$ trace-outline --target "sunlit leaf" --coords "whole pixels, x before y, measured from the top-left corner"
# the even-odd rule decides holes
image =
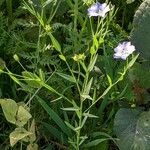
[[[25,80],[28,84],[30,86],[36,88],[40,88],[41,86],[41,84],[40,84],[42,81],[37,75],[27,71],[23,71],[22,74]]]
[[[16,114],[18,110],[18,106],[16,102],[14,100],[8,99],[0,99],[0,103],[2,107],[2,109],[7,121],[14,124],[16,123]]]
[[[34,142],[36,140],[35,127],[35,120],[33,118],[29,131],[33,134],[29,135],[30,139],[30,142]]]
[[[32,134],[32,133],[29,132],[23,128],[16,128],[12,133],[11,131],[9,138],[10,136],[10,144],[12,147],[19,141],[28,136]]]
[[[30,144],[28,145],[26,150],[38,150],[38,146],[35,142],[34,144]]]
[[[72,76],[62,73],[57,72],[58,75],[67,80],[71,82],[75,82],[73,83],[77,82],[75,80]]]
[[[51,33],[48,33],[48,34],[50,37],[53,45],[55,49],[59,52],[61,52],[61,47],[59,43]]]
[[[24,126],[27,122],[32,116],[31,115],[23,106],[19,106],[18,111],[16,118],[17,118],[16,124],[19,126]]]

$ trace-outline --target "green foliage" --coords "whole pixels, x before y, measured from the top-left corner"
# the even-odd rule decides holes
[[[136,48],[140,53],[141,56],[145,59],[149,61],[150,60],[150,56],[149,47],[150,47],[149,40],[150,34],[149,30],[150,18],[150,0],[145,0],[140,6],[136,12],[134,18],[133,24],[133,28],[131,34],[131,39],[133,43],[136,47]]]
[[[31,147],[31,146],[36,139],[35,132],[35,124],[33,120],[31,126],[29,129],[29,131],[27,131],[24,127],[32,116],[31,115],[27,109],[29,109],[23,103],[19,103],[17,104],[14,100],[8,99],[1,99],[0,102],[2,109],[7,120],[9,122],[16,125],[16,129],[12,132],[11,132],[9,136],[10,140],[10,144],[12,147],[21,140],[24,141],[29,142],[32,144],[28,146]]]
[[[3,99],[0,101],[5,118],[1,112],[2,124],[5,136],[0,134],[0,141],[8,146],[2,145],[2,149],[10,146],[5,138],[10,134],[10,143],[13,149],[23,149],[32,150],[43,149],[48,150],[53,149],[62,149],[79,150],[96,149],[107,150],[111,145],[109,141],[114,145],[116,144],[112,133],[114,115],[120,107],[117,102],[124,98],[129,104],[134,99],[131,97],[132,89],[130,81],[126,79],[126,75],[130,69],[129,75],[134,69],[138,72],[139,68],[132,68],[139,55],[132,55],[127,61],[121,62],[113,59],[113,50],[119,42],[128,38],[127,27],[139,2],[121,0],[112,2],[119,10],[117,16],[115,7],[111,5],[111,10],[104,18],[93,17],[89,18],[87,14],[87,9],[96,1],[92,0],[39,0],[19,1],[19,3],[14,3],[10,0],[7,0],[7,8],[5,1],[0,1],[0,7],[2,7],[2,11],[0,14],[0,47],[1,51],[0,56],[0,71],[1,75],[0,82],[2,91],[0,97],[10,97],[16,101]],[[132,11],[128,8],[135,6]],[[17,103],[21,100],[24,103]],[[8,90],[3,90],[4,86]],[[140,81],[142,79],[136,76]],[[30,120],[33,116],[34,120]]]
[[[5,100],[6,99],[1,99],[0,102],[1,105],[4,113],[7,120],[8,121],[11,123],[16,124],[16,116],[18,109],[18,107],[15,101],[9,99]]]
[[[118,140],[117,142],[120,149],[121,150],[127,150],[125,149],[134,150],[143,149],[147,150],[149,149],[150,139],[149,141],[150,129],[150,118],[149,120],[150,111],[146,112],[142,112],[139,110],[133,109],[129,109],[121,108],[117,113],[114,122],[114,130],[117,136]]]

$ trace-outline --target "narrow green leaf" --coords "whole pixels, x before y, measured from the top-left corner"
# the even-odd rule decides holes
[[[107,138],[103,139],[97,139],[92,141],[88,143],[83,145],[84,148],[96,146],[96,145],[100,144],[100,143],[105,141],[109,139]]]
[[[61,108],[62,110],[67,111],[78,111],[79,109],[71,107],[69,108]]]
[[[137,59],[139,55],[138,53],[136,56],[134,56],[132,60],[128,63],[127,67],[128,69],[131,68]]]
[[[99,117],[89,113],[83,113],[83,117],[84,116],[91,118],[99,118]]]
[[[96,62],[98,55],[95,55],[91,61],[88,67],[88,70],[89,72],[92,71]]]
[[[51,33],[48,33],[48,34],[50,37],[53,45],[55,49],[59,52],[61,52],[61,47],[59,43]]]
[[[91,96],[90,95],[82,94],[81,95],[82,101],[87,100],[85,99],[93,100]]]
[[[62,143],[62,142],[66,143],[67,143],[67,138],[64,133],[60,131],[55,127],[54,126],[49,124],[45,122],[42,122],[43,126],[44,126],[44,130],[47,130],[45,131],[50,133]],[[64,141],[62,141],[62,140],[63,140]]]
[[[36,97],[38,101],[45,110],[49,115],[52,120],[57,124],[66,135],[71,136],[71,133],[67,127],[64,123],[62,119],[49,107],[43,99],[38,96],[36,96]]]
[[[84,70],[86,72],[87,72],[87,68],[84,62],[80,61],[79,62]]]
[[[50,3],[54,1],[52,0],[46,0],[43,4],[42,6],[43,8],[50,4]]]
[[[85,88],[83,95],[89,95],[93,81],[93,77],[92,77]]]
[[[71,129],[74,131],[75,131],[75,127],[72,126],[69,122],[65,121],[66,125]]]
[[[28,137],[30,137],[30,142],[32,142],[33,143],[36,139],[35,127],[36,125],[35,124],[35,120],[33,119],[29,130],[32,134]]]
[[[71,76],[66,74],[57,72],[56,74],[57,74],[63,78],[71,82],[76,83],[75,79]]]
[[[107,73],[107,78],[110,86],[112,86],[112,81],[109,75]]]

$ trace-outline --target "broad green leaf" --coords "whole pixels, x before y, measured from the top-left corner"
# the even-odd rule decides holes
[[[71,135],[71,133],[68,129],[66,125],[65,125],[63,121],[58,115],[59,114],[55,114],[57,113],[53,111],[46,103],[43,99],[37,96],[36,97],[38,101],[48,114],[52,120],[56,123],[65,134],[69,136]]]
[[[144,112],[143,112],[136,110],[122,108],[122,109],[119,110],[116,115],[114,125],[114,130],[116,134],[119,139],[117,142],[120,149],[123,150],[149,150],[150,140],[150,111]]]
[[[145,68],[144,63],[140,64],[139,63],[135,63],[131,69],[129,69],[129,74],[128,72],[129,78],[133,83],[137,80],[139,85],[140,86],[146,89],[148,89],[150,86],[150,79],[149,81],[150,73],[150,69],[147,68],[150,66],[146,66]]]
[[[32,133],[29,132],[23,128],[17,128],[12,132],[11,132],[9,136],[10,138],[10,144],[12,147],[19,141],[28,136],[32,134]]]
[[[76,83],[75,79],[71,76],[66,74],[57,72],[56,74],[57,74],[63,78],[71,82]]]
[[[20,126],[20,127],[24,126],[27,122],[32,116],[31,115],[23,106],[19,106],[18,111],[16,118],[17,118],[16,125]]]
[[[16,115],[18,110],[18,106],[16,102],[14,100],[8,99],[0,99],[0,103],[2,107],[2,109],[7,121],[14,124],[16,123]]]
[[[30,144],[28,145],[26,150],[38,150],[38,146],[35,142],[34,144]]]

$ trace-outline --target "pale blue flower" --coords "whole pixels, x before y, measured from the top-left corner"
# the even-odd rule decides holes
[[[92,5],[91,6],[88,10],[88,13],[89,17],[93,16],[97,16],[104,17],[107,12],[110,11],[109,5],[108,5],[105,3],[102,4],[98,2]]]
[[[126,42],[128,41],[122,43],[118,43],[120,44],[113,50],[115,51],[114,58],[119,59],[127,60],[126,59],[127,57],[135,51],[135,46],[130,43],[132,42]]]

